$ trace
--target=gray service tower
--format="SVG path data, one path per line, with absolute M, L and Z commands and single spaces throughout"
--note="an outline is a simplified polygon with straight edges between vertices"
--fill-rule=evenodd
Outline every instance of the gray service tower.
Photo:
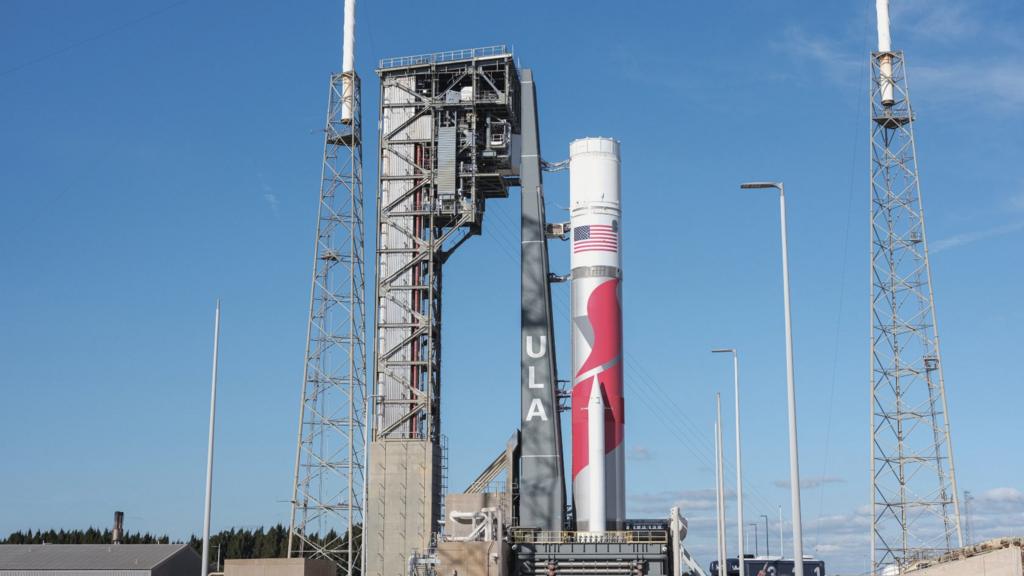
M 564 279 L 550 273 L 547 240 L 567 238 L 570 225 L 546 222 L 542 173 L 548 165 L 541 159 L 535 87 L 531 70 L 518 70 L 512 53 L 504 45 L 382 60 L 377 70 L 380 80 L 375 335 L 372 378 L 373 404 L 364 540 L 367 576 L 406 576 L 432 574 L 440 576 L 675 575 L 701 571 L 681 546 L 686 526 L 675 508 L 662 520 L 627 520 L 623 527 L 601 533 L 575 531 L 573 515 L 567 506 L 550 282 Z M 487 201 L 508 197 L 510 187 L 521 187 L 521 428 L 465 491 L 446 495 L 440 407 L 441 381 L 442 272 L 445 262 L 469 237 L 481 234 Z
M 411 554 L 432 550 L 439 532 L 444 490 L 440 425 L 441 302 L 443 265 L 460 245 L 481 232 L 487 199 L 507 197 L 518 167 L 512 135 L 519 132 L 519 80 L 512 56 L 504 47 L 489 48 L 382 60 L 378 70 L 380 81 L 375 332 L 373 372 L 373 432 L 370 446 L 365 545 L 368 573 L 377 576 L 399 576 L 407 573 Z

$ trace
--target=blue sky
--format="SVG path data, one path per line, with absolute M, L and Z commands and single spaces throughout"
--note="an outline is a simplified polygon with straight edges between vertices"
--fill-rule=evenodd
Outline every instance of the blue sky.
M 200 530 L 213 301 L 224 298 L 214 529 L 287 522 L 327 78 L 340 64 L 341 2 L 97 2 L 9 1 L 0 6 L 0 199 L 0 391 L 0 530 L 108 525 L 113 509 L 126 510 L 126 527 L 183 537 Z M 737 346 L 742 362 L 748 519 L 788 509 L 783 337 L 776 198 L 737 191 L 744 179 L 785 179 L 789 208 L 806 551 L 819 553 L 839 573 L 865 572 L 868 497 L 867 58 L 874 36 L 873 2 L 670 3 L 522 2 L 361 3 L 357 67 L 364 78 L 367 136 L 372 141 L 377 86 L 372 67 L 382 57 L 509 42 L 537 78 L 544 157 L 563 160 L 571 139 L 595 134 L 622 140 L 623 164 L 628 481 L 631 516 L 661 515 L 677 501 L 691 518 L 692 546 L 705 565 L 713 548 L 712 408 L 716 390 L 730 407 L 731 366 L 711 347 Z M 1024 334 L 1019 298 L 1024 282 L 1024 8 L 1016 1 L 894 0 L 893 46 L 905 50 L 918 120 L 916 130 L 960 486 L 978 497 L 972 522 L 979 537 L 1024 532 L 1024 463 L 1008 456 L 1019 453 L 1021 371 L 1016 361 Z M 450 486 L 460 488 L 494 457 L 518 423 L 518 256 L 515 197 L 490 205 L 488 234 L 465 245 L 446 267 L 443 402 L 451 453 Z M 555 173 L 546 180 L 550 219 L 562 218 L 568 179 Z M 565 285 L 555 288 L 564 369 L 568 359 Z M 553 271 L 566 271 L 567 248 L 554 245 Z M 375 151 L 367 148 L 367 193 L 372 197 Z

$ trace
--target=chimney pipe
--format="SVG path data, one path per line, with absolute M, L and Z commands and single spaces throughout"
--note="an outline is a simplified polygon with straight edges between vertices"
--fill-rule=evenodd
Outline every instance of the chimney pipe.
M 115 511 L 114 516 L 114 524 L 112 534 L 112 538 L 113 544 L 120 544 L 123 537 L 123 523 L 124 513 L 121 511 Z

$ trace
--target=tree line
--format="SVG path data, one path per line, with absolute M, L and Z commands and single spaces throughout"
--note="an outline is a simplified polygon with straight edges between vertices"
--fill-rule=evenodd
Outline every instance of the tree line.
M 217 562 L 218 554 L 221 561 L 228 559 L 281 558 L 287 557 L 289 529 L 280 523 L 267 528 L 233 528 L 210 535 L 210 563 Z M 113 540 L 111 530 L 91 527 L 85 530 L 30 530 L 13 532 L 7 538 L 0 540 L 0 544 L 110 544 Z M 136 533 L 126 532 L 121 541 L 125 544 L 187 544 L 201 555 L 202 541 L 201 535 L 192 535 L 187 542 L 173 541 L 166 535 L 153 535 L 149 533 Z M 340 537 L 332 530 L 325 535 L 324 541 L 333 543 L 332 547 L 343 551 L 347 546 L 346 537 Z M 361 529 L 357 525 L 355 533 L 357 540 L 361 534 Z
M 268 528 L 261 527 L 254 529 L 239 529 L 233 528 L 210 535 L 210 557 L 211 563 L 216 562 L 219 550 L 221 561 L 228 559 L 273 558 L 283 558 L 287 556 L 289 529 L 281 524 L 277 524 Z M 201 555 L 202 541 L 201 535 L 192 535 L 187 543 Z
M 110 528 L 102 530 L 91 527 L 85 530 L 40 530 L 36 531 L 30 530 L 12 532 L 7 538 L 0 540 L 0 544 L 112 544 L 113 538 Z M 126 544 L 167 544 L 171 542 L 167 535 L 156 536 L 149 533 L 139 533 L 125 532 L 121 541 Z
M 217 561 L 219 551 L 221 561 L 228 559 L 272 558 L 285 558 L 288 554 L 289 529 L 280 523 L 267 528 L 261 527 L 254 529 L 231 529 L 212 534 L 210 538 L 210 559 L 212 563 Z M 335 561 L 344 558 L 348 543 L 348 535 L 339 536 L 333 529 L 322 538 L 317 534 L 310 535 L 311 539 L 336 551 Z M 202 541 L 201 536 L 193 535 L 187 543 L 201 554 Z M 357 541 L 361 538 L 362 530 L 358 524 L 353 530 L 354 537 Z M 359 576 L 358 567 L 351 576 Z

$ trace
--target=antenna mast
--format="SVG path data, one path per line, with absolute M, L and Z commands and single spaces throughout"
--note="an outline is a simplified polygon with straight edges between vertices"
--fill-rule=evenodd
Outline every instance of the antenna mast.
M 962 545 L 959 505 L 927 245 L 913 129 L 913 118 L 902 51 L 891 50 L 888 0 L 877 0 L 879 49 L 871 55 L 871 183 L 871 383 L 872 567 L 874 576 L 901 574 L 915 560 L 937 556 Z
M 364 519 L 367 419 L 365 320 L 364 241 L 360 81 L 354 68 L 355 22 L 355 0 L 345 0 L 343 70 L 330 78 L 309 317 L 294 478 L 288 557 L 328 558 L 338 566 L 340 576 L 363 573 L 362 527 Z

